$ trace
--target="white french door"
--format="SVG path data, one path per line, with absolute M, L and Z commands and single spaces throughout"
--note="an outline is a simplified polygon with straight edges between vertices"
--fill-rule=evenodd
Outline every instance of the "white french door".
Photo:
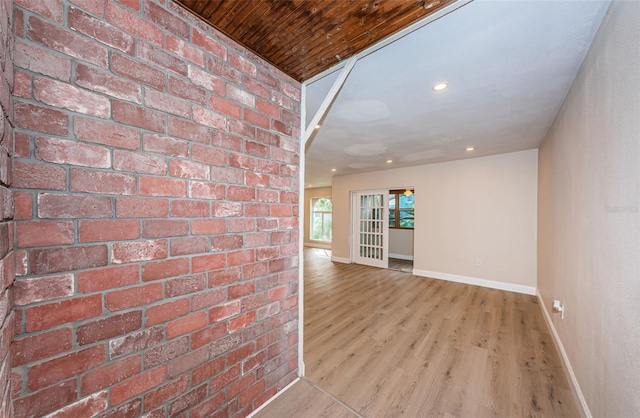
M 358 264 L 362 264 L 377 267 L 388 268 L 388 190 L 376 190 L 378 191 L 355 192 L 355 200 L 353 240 L 354 262 Z

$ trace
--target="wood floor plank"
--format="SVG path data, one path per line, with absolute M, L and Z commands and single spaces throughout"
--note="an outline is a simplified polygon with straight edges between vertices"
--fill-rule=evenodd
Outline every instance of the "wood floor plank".
M 513 416 L 548 417 L 570 417 L 579 416 L 559 359 L 535 297 L 492 289 L 413 276 L 408 273 L 356 265 L 333 263 L 328 258 L 315 256 L 313 250 L 305 248 L 305 327 L 304 356 L 308 380 L 364 417 L 498 417 Z M 330 408 L 338 408 L 314 392 L 302 388 L 297 390 L 290 406 L 279 405 L 278 414 L 258 416 L 288 416 L 305 417 L 324 416 Z M 341 413 L 339 408 L 329 412 Z

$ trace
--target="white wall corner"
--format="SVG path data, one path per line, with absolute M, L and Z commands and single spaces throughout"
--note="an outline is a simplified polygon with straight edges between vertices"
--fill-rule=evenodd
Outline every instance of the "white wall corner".
M 561 355 L 562 364 L 571 386 L 571 390 L 577 402 L 578 410 L 583 418 L 593 418 L 580 387 L 568 357 L 558 333 L 552 321 L 539 289 L 536 289 L 536 296 L 541 310 L 551 334 L 553 341 Z
M 490 288 L 514 292 L 523 294 L 532 295 L 536 295 L 536 288 L 532 286 L 528 286 L 490 280 L 457 275 L 447 273 L 443 273 L 424 270 L 414 269 L 413 271 L 413 275 L 460 283 L 474 285 L 482 287 Z

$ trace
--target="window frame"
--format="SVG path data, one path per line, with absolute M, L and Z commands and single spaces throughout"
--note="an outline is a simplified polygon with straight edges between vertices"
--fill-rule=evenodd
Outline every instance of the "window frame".
M 407 189 L 397 189 L 395 190 L 389 190 L 389 195 L 395 195 L 396 208 L 395 206 L 394 211 L 394 226 L 391 226 L 391 222 L 389 222 L 389 229 L 412 230 L 415 228 L 415 220 L 414 223 L 414 227 L 400 227 L 400 210 L 399 206 L 400 200 L 400 195 L 403 195 Z M 414 195 L 415 193 L 415 189 L 409 189 Z M 389 206 L 389 212 L 392 210 Z M 414 217 L 415 215 L 415 207 L 414 209 Z
M 314 224 L 314 214 L 321 214 L 322 230 L 324 230 L 325 220 L 325 215 L 330 214 L 332 220 L 332 211 L 314 211 L 315 202 L 321 199 L 328 199 L 331 204 L 331 208 L 333 205 L 332 196 L 318 196 L 316 197 L 310 197 L 310 210 L 309 235 L 309 240 L 313 242 L 326 243 L 332 243 L 332 230 L 331 233 L 331 239 L 328 241 L 320 239 L 320 240 L 313 238 Z

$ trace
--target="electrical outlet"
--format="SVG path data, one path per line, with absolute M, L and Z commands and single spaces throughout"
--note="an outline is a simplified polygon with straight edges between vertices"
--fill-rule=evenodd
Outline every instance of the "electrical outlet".
M 481 265 L 482 267 L 482 260 L 481 258 L 477 258 L 476 261 L 476 266 L 480 267 Z

